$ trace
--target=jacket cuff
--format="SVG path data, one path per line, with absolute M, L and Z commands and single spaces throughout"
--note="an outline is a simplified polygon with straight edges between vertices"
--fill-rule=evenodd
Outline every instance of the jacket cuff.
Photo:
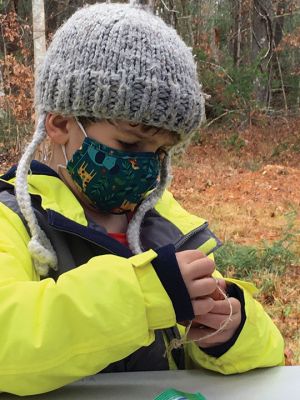
M 152 261 L 152 264 L 160 280 L 172 302 L 175 313 L 177 322 L 183 322 L 181 321 L 191 320 L 195 317 L 190 297 L 182 277 L 177 261 L 175 253 L 175 246 L 171 244 L 154 250 L 159 256 Z
M 199 346 L 202 351 L 210 356 L 218 358 L 227 352 L 235 343 L 239 336 L 239 335 L 243 328 L 246 320 L 245 305 L 243 290 L 238 287 L 238 286 L 234 284 L 230 284 L 227 288 L 227 292 L 226 293 L 228 297 L 233 297 L 239 300 L 241 304 L 241 322 L 238 328 L 233 336 L 226 342 L 219 345 L 207 348 L 203 348 Z

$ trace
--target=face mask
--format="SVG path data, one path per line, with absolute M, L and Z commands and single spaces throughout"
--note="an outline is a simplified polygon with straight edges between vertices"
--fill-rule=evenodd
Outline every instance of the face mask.
M 143 199 L 146 193 L 157 185 L 157 179 L 159 175 L 160 163 L 160 159 L 158 153 L 146 152 L 129 152 L 117 150 L 104 145 L 99 142 L 88 137 L 81 123 L 77 121 L 78 124 L 85 136 L 82 146 L 73 155 L 68 162 L 64 146 L 63 150 L 66 160 L 66 168 L 77 187 L 84 195 L 90 204 L 100 211 L 115 214 L 120 214 L 134 210 Z

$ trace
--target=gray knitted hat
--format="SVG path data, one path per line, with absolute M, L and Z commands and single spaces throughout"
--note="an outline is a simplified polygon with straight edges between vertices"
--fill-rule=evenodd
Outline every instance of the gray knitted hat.
M 28 246 L 40 274 L 46 274 L 50 266 L 54 268 L 57 261 L 50 242 L 39 228 L 31 205 L 26 179 L 30 163 L 37 147 L 46 138 L 45 125 L 46 112 L 70 115 L 122 120 L 166 129 L 187 138 L 200 124 L 204 117 L 204 98 L 197 76 L 196 68 L 191 49 L 186 46 L 173 28 L 169 27 L 159 18 L 133 0 L 128 4 L 114 4 L 100 3 L 80 9 L 57 31 L 48 50 L 36 84 L 36 94 L 35 99 L 39 115 L 37 129 L 18 166 L 16 184 L 16 195 L 21 210 L 28 223 L 32 237 Z M 131 249 L 136 253 L 142 251 L 139 242 L 139 231 L 142 219 L 146 211 L 153 207 L 165 189 L 169 178 L 169 156 L 162 162 L 160 184 L 142 204 L 129 225 L 127 234 Z
M 174 29 L 168 26 L 159 18 L 142 8 L 129 5 L 100 3 L 79 10 L 57 31 L 49 48 L 36 86 L 36 104 L 40 112 L 46 111 L 72 115 L 126 120 L 167 129 L 171 131 L 188 134 L 198 127 L 203 115 L 204 100 L 198 81 L 195 63 L 191 51 L 180 38 Z

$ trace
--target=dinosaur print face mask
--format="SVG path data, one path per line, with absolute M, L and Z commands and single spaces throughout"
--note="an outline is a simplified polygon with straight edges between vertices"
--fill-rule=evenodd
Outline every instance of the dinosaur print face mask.
M 156 187 L 159 174 L 160 164 L 160 158 L 158 153 L 150 152 L 130 152 L 114 149 L 88 137 L 83 127 L 80 123 L 79 125 L 85 135 L 85 139 L 81 147 L 75 152 L 70 160 L 66 160 L 66 168 L 77 187 L 81 191 L 92 206 L 99 211 L 108 213 L 119 214 L 134 211 L 137 206 L 143 199 L 146 193 L 150 190 Z

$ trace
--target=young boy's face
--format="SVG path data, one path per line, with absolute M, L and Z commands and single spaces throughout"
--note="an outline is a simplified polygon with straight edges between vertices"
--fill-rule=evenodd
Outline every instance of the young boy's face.
M 135 174 L 129 174 L 127 179 L 120 171 L 103 175 L 103 171 L 99 174 L 97 164 L 94 159 L 85 159 L 85 163 L 91 162 L 90 168 L 94 171 L 92 179 L 83 182 L 82 176 L 72 163 L 77 150 L 81 149 L 85 136 L 113 149 L 133 153 L 145 152 L 155 153 L 160 150 L 167 151 L 173 146 L 178 143 L 179 135 L 166 130 L 141 125 L 136 125 L 123 121 L 112 121 L 104 120 L 92 122 L 82 118 L 78 120 L 74 117 L 69 117 L 53 114 L 47 114 L 45 126 L 49 137 L 53 144 L 52 155 L 49 160 L 48 165 L 56 171 L 87 208 L 92 204 L 97 204 L 98 209 L 106 211 L 118 209 L 124 210 L 126 200 L 126 210 L 134 209 L 141 196 L 151 188 L 155 180 L 157 156 L 148 157 L 140 159 L 141 168 L 133 168 L 133 170 L 140 170 L 138 181 L 133 181 Z M 104 204 L 100 198 L 94 199 L 94 192 L 91 188 L 93 178 L 106 180 L 105 185 L 116 186 L 115 176 L 119 172 L 125 184 L 117 190 L 118 198 L 114 197 L 114 204 Z M 129 197 L 124 187 L 130 187 L 130 185 L 135 188 Z M 123 192 L 127 195 L 126 199 L 119 198 Z M 110 172 L 112 159 L 107 167 Z M 142 176 L 146 170 L 148 176 Z M 143 164 L 150 163 L 148 167 Z M 69 174 L 65 173 L 67 167 Z M 153 176 L 149 174 L 150 169 Z

